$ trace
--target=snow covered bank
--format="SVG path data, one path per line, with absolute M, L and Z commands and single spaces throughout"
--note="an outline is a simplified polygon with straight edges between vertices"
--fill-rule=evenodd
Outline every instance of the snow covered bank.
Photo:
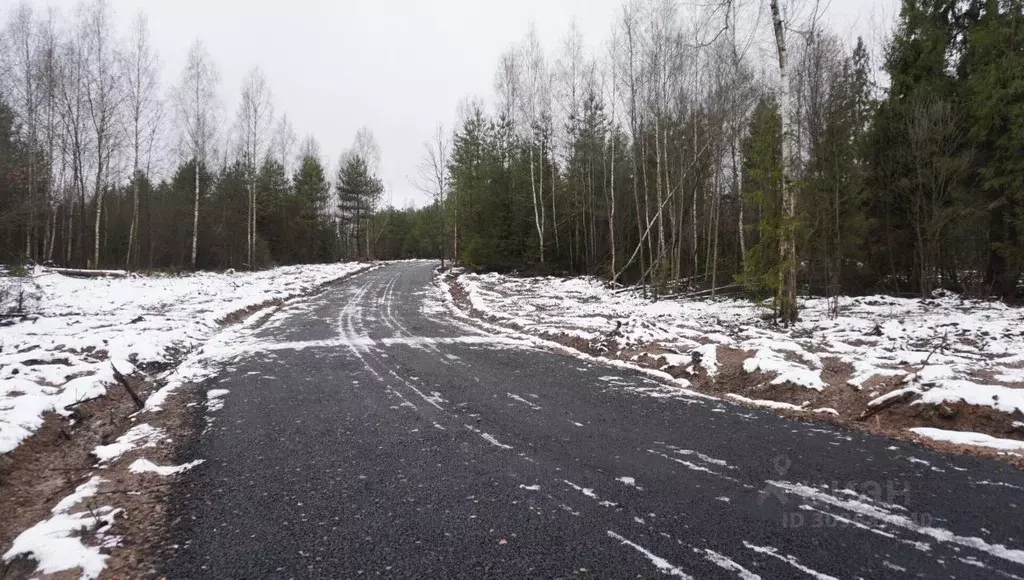
M 873 417 L 879 428 L 935 427 L 984 431 L 999 437 L 1022 438 L 1024 431 L 1014 420 L 1024 418 L 1024 311 L 996 302 L 969 300 L 950 295 L 913 299 L 878 296 L 841 299 L 839 317 L 831 319 L 827 299 L 802 300 L 801 323 L 784 329 L 765 319 L 765 309 L 745 300 L 670 300 L 651 302 L 632 289 L 615 290 L 595 278 L 518 278 L 493 274 L 464 274 L 457 278 L 469 307 L 489 320 L 517 330 L 569 344 L 588 353 L 631 362 L 688 379 L 697 389 L 763 401 L 777 401 L 784 410 L 818 409 L 851 421 Z
M 228 274 L 200 273 L 191 275 L 113 278 L 78 278 L 43 272 L 28 278 L 0 278 L 0 314 L 25 313 L 0 319 L 0 411 L 0 454 L 10 452 L 42 425 L 44 412 L 70 413 L 69 406 L 102 395 L 114 382 L 112 361 L 124 374 L 165 364 L 196 348 L 216 332 L 227 315 L 273 301 L 308 292 L 320 285 L 370 267 L 366 264 L 347 263 L 285 267 L 261 272 Z

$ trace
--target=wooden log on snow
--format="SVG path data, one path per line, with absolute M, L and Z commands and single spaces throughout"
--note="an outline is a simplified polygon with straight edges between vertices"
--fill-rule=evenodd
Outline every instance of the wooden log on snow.
M 55 268 L 49 267 L 43 269 L 44 272 L 51 273 L 55 273 L 70 277 L 91 278 L 122 278 L 128 276 L 128 272 L 119 270 L 95 270 L 64 268 Z
M 922 394 L 919 390 L 909 389 L 904 392 L 896 396 L 890 397 L 879 403 L 864 410 L 857 420 L 862 421 L 866 420 L 884 410 L 896 405 L 911 401 Z

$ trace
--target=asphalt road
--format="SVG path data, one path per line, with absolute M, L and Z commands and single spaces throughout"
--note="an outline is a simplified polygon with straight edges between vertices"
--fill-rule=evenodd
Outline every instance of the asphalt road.
M 451 315 L 432 282 L 432 264 L 393 263 L 355 277 L 317 297 L 285 309 L 254 334 L 251 352 L 232 362 L 206 388 L 230 391 L 186 458 L 206 461 L 184 476 L 172 510 L 177 551 L 161 572 L 172 578 L 514 578 L 535 577 L 654 578 L 664 576 L 703 578 L 1024 578 L 1024 473 L 998 462 L 933 452 L 910 444 L 782 418 L 717 401 L 687 396 L 636 373 L 550 352 L 508 334 L 494 335 Z

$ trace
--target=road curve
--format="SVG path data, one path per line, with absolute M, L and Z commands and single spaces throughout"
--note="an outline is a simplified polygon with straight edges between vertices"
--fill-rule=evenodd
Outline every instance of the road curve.
M 180 480 L 171 509 L 176 548 L 160 573 L 171 578 L 332 578 L 381 577 L 454 578 L 670 577 L 715 578 L 1024 578 L 1024 474 L 1004 464 L 972 457 L 945 455 L 906 443 L 783 418 L 718 401 L 683 395 L 640 374 L 552 353 L 509 334 L 493 335 L 451 315 L 434 284 L 431 263 L 392 263 L 358 276 L 310 300 L 289 306 L 253 334 L 253 349 L 228 364 L 206 389 L 226 389 L 225 403 L 183 458 L 206 460 Z

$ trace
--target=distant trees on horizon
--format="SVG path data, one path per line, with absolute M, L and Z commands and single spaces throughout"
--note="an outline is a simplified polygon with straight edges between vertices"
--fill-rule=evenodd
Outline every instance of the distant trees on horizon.
M 333 185 L 315 139 L 310 135 L 300 146 L 286 114 L 275 116 L 271 86 L 258 66 L 246 73 L 236 114 L 224 116 L 218 90 L 221 74 L 199 40 L 191 46 L 183 69 L 173 87 L 160 86 L 160 61 L 150 41 L 147 18 L 141 13 L 123 37 L 114 29 L 112 10 L 105 0 L 86 0 L 66 19 L 51 10 L 36 10 L 25 0 L 7 10 L 0 31 L 0 260 L 7 263 L 46 262 L 75 267 L 115 267 L 133 269 L 259 268 L 270 265 L 373 257 L 377 214 L 384 189 L 376 173 L 381 153 L 370 129 L 359 130 L 351 149 L 344 153 Z

